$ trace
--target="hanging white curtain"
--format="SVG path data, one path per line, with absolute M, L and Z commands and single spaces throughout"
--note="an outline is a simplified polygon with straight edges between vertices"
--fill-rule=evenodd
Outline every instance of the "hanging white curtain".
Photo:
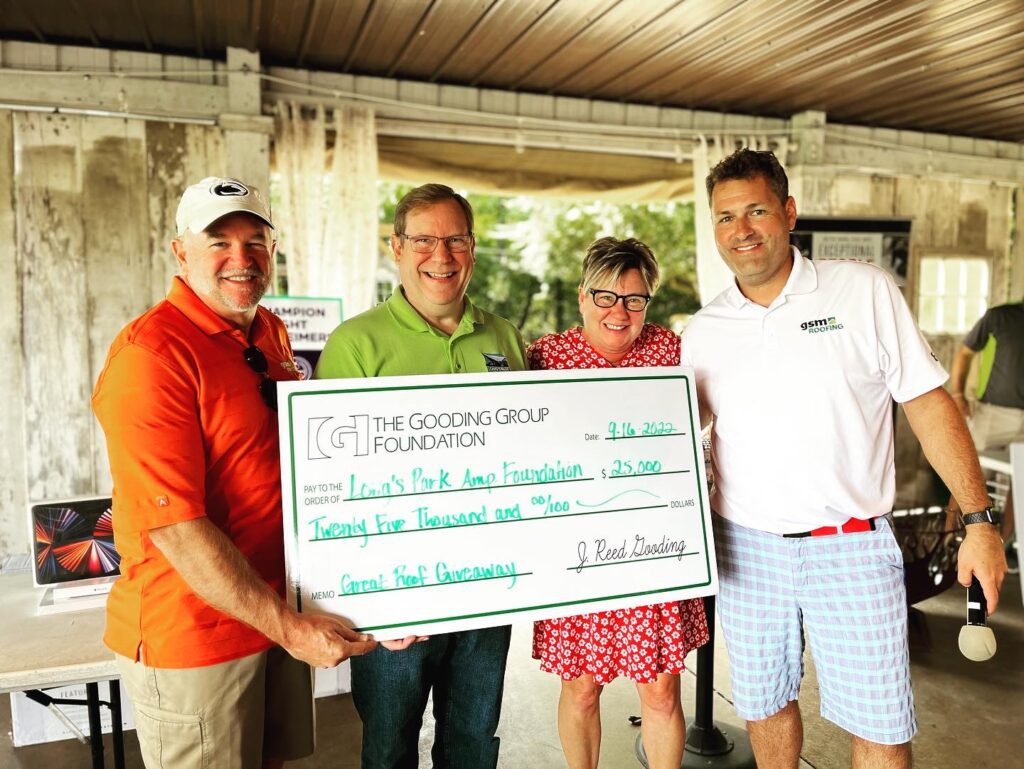
M 705 186 L 706 175 L 719 161 L 739 147 L 744 146 L 757 150 L 769 149 L 769 138 L 756 138 L 723 135 L 710 137 L 710 142 L 703 135 L 694 149 L 692 162 L 694 185 L 696 244 L 696 265 L 699 296 L 703 307 L 733 283 L 733 274 L 722 259 L 716 247 L 710 207 Z M 785 165 L 787 147 L 785 138 L 773 137 L 776 156 Z
M 351 317 L 373 306 L 378 250 L 377 225 L 377 152 L 373 110 L 346 105 L 333 109 L 334 147 L 328 168 L 327 121 L 323 106 L 303 109 L 294 103 L 277 103 L 276 159 L 281 182 L 281 209 L 277 216 L 280 245 L 287 257 L 289 295 L 298 296 L 341 297 L 344 318 Z

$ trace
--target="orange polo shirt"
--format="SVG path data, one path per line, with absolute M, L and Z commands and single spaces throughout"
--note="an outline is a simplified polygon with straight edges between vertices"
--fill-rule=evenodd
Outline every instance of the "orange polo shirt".
M 203 602 L 189 587 L 150 539 L 149 530 L 205 516 L 221 529 L 259 573 L 279 594 L 284 595 L 284 563 L 277 416 L 262 400 L 258 388 L 261 377 L 244 362 L 243 351 L 251 343 L 261 348 L 269 363 L 268 375 L 277 380 L 299 379 L 283 322 L 264 308 L 259 307 L 248 337 L 205 305 L 181 278 L 175 278 L 168 297 L 124 328 L 113 343 L 93 394 L 93 408 L 106 436 L 113 483 L 113 521 L 115 545 L 121 557 L 121 575 L 108 598 L 105 643 L 115 652 L 153 667 L 180 668 L 210 665 L 254 654 L 273 645 L 263 634 Z

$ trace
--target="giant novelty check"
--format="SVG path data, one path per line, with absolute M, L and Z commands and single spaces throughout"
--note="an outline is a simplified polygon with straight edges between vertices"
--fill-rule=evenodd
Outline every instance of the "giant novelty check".
M 714 593 L 718 591 L 703 456 L 692 371 L 681 368 L 557 371 L 331 380 L 281 384 L 279 394 L 285 534 L 290 603 L 301 611 L 333 612 L 383 640 L 649 604 Z

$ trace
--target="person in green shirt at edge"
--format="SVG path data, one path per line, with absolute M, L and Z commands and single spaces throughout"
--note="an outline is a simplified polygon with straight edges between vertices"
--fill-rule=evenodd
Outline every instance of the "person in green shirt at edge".
M 428 374 L 518 371 L 525 369 L 524 344 L 519 331 L 508 321 L 475 306 L 466 295 L 475 262 L 472 208 L 466 199 L 444 184 L 426 184 L 407 193 L 397 206 L 390 246 L 400 274 L 400 285 L 386 302 L 341 324 L 329 338 L 316 367 L 314 379 Z M 403 769 L 417 766 L 419 732 L 429 692 L 433 689 L 433 708 L 436 725 L 432 756 L 436 769 L 495 769 L 500 741 L 496 736 L 511 627 L 504 626 L 386 642 L 352 666 L 353 701 L 363 723 L 361 769 Z

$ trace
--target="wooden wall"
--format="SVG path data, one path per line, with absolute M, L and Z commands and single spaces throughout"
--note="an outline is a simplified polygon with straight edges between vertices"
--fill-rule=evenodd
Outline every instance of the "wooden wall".
M 1010 280 L 1012 269 L 1024 270 L 1024 264 L 1012 264 L 1015 258 L 1010 249 L 1012 187 L 979 180 L 867 174 L 830 167 L 796 167 L 791 174 L 791 189 L 800 213 L 833 216 L 911 218 L 912 224 L 908 278 L 904 294 L 915 313 L 917 301 L 917 278 L 921 256 L 937 255 L 986 257 L 989 261 L 991 272 L 990 307 L 1010 300 Z M 897 421 L 896 451 L 898 502 L 910 505 L 926 501 L 931 489 L 931 472 L 901 409 Z M 961 335 L 939 335 L 928 337 L 934 351 L 948 371 L 961 341 Z
M 7 399 L 0 415 L 0 554 L 27 550 L 27 502 L 60 496 L 110 493 L 109 471 L 102 434 L 90 411 L 90 395 L 110 343 L 122 326 L 166 294 L 175 267 L 168 245 L 174 234 L 174 211 L 184 186 L 205 176 L 225 173 L 223 131 L 213 127 L 41 113 L 0 111 L 0 326 L 0 348 L 8 373 Z

